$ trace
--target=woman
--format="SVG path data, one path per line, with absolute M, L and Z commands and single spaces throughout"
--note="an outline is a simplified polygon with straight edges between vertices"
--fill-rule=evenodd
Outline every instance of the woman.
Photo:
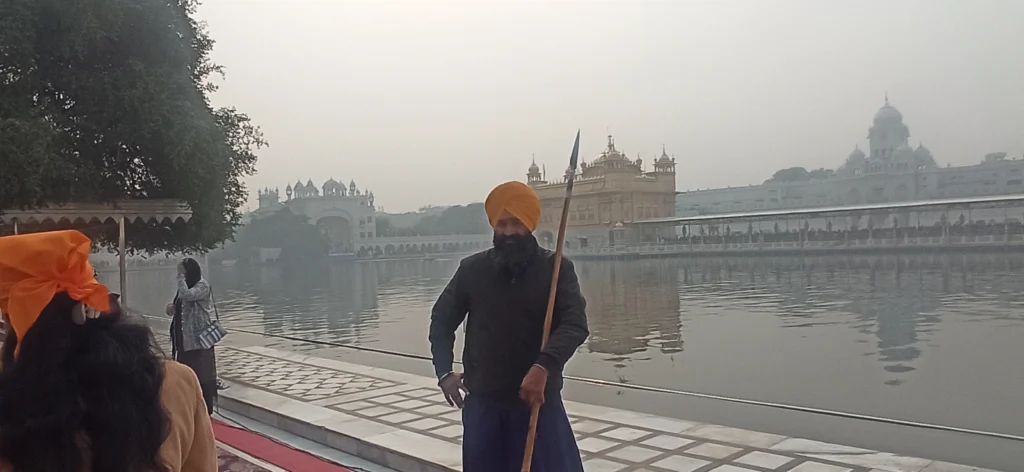
M 0 471 L 80 472 L 119 471 L 160 472 L 216 472 L 218 463 L 210 418 L 206 413 L 198 380 L 189 368 L 164 359 L 148 327 L 126 319 L 115 296 L 95 280 L 88 258 L 91 241 L 77 230 L 0 237 L 0 310 L 10 322 L 0 354 Z
M 174 301 L 167 308 L 167 312 L 173 317 L 170 329 L 172 344 L 172 355 L 175 360 L 191 368 L 199 379 L 208 412 L 212 416 L 214 403 L 217 396 L 217 380 L 216 361 L 213 346 L 204 345 L 199 336 L 211 325 L 210 313 L 212 309 L 211 290 L 207 281 L 203 279 L 201 269 L 197 261 L 191 258 L 186 258 L 178 265 L 177 292 Z

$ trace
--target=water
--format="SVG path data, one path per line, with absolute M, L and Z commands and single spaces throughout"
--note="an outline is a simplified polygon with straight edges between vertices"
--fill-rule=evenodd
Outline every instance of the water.
M 576 265 L 587 301 L 591 335 L 567 370 L 575 375 L 993 431 L 1023 434 L 1024 410 L 1018 407 L 1024 382 L 1020 361 L 1024 356 L 1024 255 L 995 253 L 962 255 L 850 256 L 779 258 L 650 259 L 630 261 L 580 261 Z M 211 277 L 223 321 L 232 327 L 425 354 L 429 353 L 426 332 L 431 304 L 459 263 L 455 259 L 391 261 L 251 269 L 212 269 Z M 173 292 L 174 269 L 131 272 L 128 293 L 135 307 L 159 314 Z M 654 408 L 669 410 L 678 404 L 668 401 Z M 104 274 L 112 283 L 117 274 Z

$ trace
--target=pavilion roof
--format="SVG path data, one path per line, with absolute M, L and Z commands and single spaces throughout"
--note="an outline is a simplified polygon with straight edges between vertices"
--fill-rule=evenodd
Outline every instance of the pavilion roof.
M 72 203 L 28 210 L 14 210 L 0 211 L 0 224 L 28 224 L 59 223 L 63 221 L 80 224 L 101 224 L 111 222 L 116 223 L 123 216 L 127 223 L 155 223 L 162 224 L 188 222 L 192 217 L 192 211 L 188 205 L 180 201 L 167 199 L 154 199 L 150 200 L 128 200 L 110 204 L 92 203 Z

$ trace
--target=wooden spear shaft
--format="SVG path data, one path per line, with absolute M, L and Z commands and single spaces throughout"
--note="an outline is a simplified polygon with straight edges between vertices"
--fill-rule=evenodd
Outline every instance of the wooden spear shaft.
M 580 138 L 580 133 L 578 130 L 570 158 L 570 163 L 566 178 L 566 191 L 558 231 L 554 264 L 542 336 L 542 349 L 547 345 L 550 334 L 557 291 L 558 283 L 570 206 L 574 183 L 574 179 L 577 167 Z M 537 427 L 541 405 L 532 405 L 528 431 L 521 472 L 530 472 L 537 431 Z

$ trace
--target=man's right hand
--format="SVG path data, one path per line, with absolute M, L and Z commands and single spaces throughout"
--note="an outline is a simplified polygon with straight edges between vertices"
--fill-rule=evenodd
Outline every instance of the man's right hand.
M 457 407 L 461 409 L 464 405 L 464 395 L 469 393 L 462 381 L 463 374 L 459 373 L 452 373 L 440 380 L 439 385 L 449 405 Z

